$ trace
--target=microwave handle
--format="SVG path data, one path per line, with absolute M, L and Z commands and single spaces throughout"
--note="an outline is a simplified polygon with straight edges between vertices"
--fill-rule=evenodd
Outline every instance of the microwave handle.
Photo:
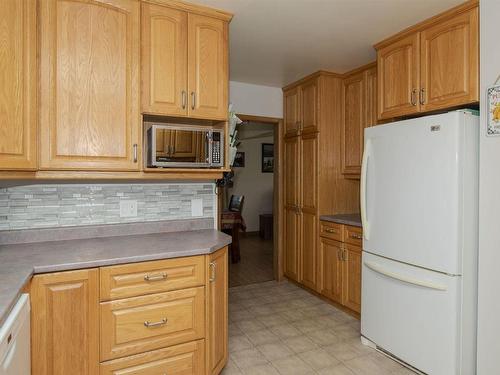
M 212 147 L 212 139 L 211 132 L 207 132 L 206 134 L 206 138 L 208 147 L 206 149 L 206 156 L 205 160 L 210 167 L 211 163 Z

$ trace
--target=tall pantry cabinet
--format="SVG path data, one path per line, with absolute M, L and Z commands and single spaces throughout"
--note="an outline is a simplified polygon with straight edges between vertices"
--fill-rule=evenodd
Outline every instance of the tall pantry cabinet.
M 284 88 L 284 210 L 284 272 L 287 277 L 304 285 L 312 290 L 319 290 L 321 275 L 318 246 L 319 230 L 319 215 L 326 214 L 353 212 L 358 210 L 358 202 L 359 188 L 357 183 L 343 178 L 341 158 L 341 134 L 342 104 L 341 97 L 342 77 L 336 74 L 320 71 Z

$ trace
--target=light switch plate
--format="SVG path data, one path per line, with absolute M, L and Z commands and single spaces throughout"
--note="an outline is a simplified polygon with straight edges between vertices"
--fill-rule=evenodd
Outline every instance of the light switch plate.
M 121 200 L 120 203 L 120 217 L 137 217 L 137 201 L 135 200 Z
M 203 200 L 201 199 L 191 199 L 191 215 L 194 217 L 199 217 L 203 216 Z

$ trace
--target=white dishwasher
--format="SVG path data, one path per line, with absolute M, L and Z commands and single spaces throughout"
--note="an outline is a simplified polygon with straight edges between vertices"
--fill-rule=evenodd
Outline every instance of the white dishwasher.
M 6 320 L 0 328 L 0 375 L 31 375 L 30 343 L 30 306 L 28 294 L 22 294 Z

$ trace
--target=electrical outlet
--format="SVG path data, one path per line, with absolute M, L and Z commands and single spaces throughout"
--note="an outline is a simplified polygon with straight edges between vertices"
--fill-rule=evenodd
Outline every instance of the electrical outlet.
M 121 200 L 120 203 L 120 217 L 137 217 L 137 201 L 133 200 Z
M 201 199 L 191 199 L 191 213 L 192 217 L 199 217 L 203 216 L 203 200 Z

